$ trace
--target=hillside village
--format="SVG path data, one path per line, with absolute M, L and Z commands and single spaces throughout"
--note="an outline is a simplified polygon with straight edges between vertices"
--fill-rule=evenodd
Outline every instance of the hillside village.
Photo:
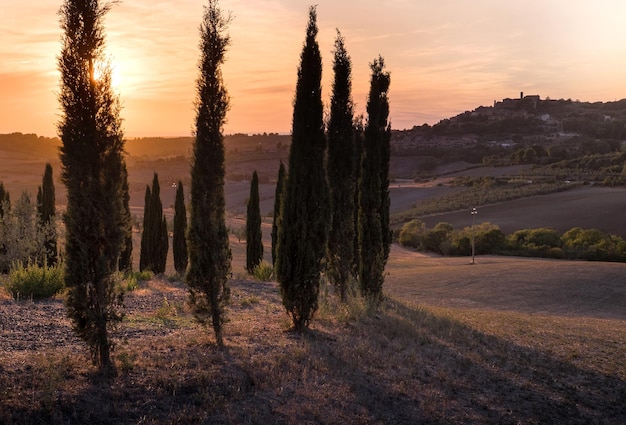
M 546 147 L 551 144 L 565 143 L 575 137 L 584 136 L 592 139 L 613 140 L 626 140 L 626 100 L 611 102 L 584 102 L 560 99 L 556 100 L 548 98 L 541 99 L 540 95 L 526 95 L 522 92 L 518 98 L 507 98 L 494 102 L 493 106 L 481 106 L 430 126 L 426 124 L 407 130 L 393 132 L 392 143 L 395 153 L 417 153 L 434 148 L 440 149 L 471 146 L 478 143 L 497 144 L 502 147 L 510 147 L 538 143 Z

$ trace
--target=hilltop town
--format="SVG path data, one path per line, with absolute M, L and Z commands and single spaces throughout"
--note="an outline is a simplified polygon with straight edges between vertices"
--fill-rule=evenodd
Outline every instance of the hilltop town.
M 538 144 L 547 147 L 554 144 L 563 144 L 576 137 L 584 137 L 597 140 L 626 140 L 626 100 L 611 102 L 584 102 L 561 99 L 542 98 L 538 95 L 525 95 L 522 91 L 519 97 L 494 101 L 493 106 L 480 106 L 471 111 L 467 111 L 449 119 L 445 119 L 432 126 L 426 125 L 416 126 L 409 130 L 394 131 L 392 142 L 395 153 L 423 153 L 433 149 L 442 149 L 472 146 L 478 144 L 496 145 L 507 148 Z

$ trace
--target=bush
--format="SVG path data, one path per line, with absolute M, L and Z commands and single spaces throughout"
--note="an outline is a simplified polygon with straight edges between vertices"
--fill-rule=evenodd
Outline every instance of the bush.
M 416 219 L 414 219 L 404 224 L 399 234 L 399 243 L 404 246 L 418 249 L 422 249 L 424 245 L 423 241 L 425 236 L 426 231 L 426 227 L 423 221 Z
M 6 286 L 11 295 L 16 299 L 30 298 L 34 299 L 49 298 L 57 294 L 63 290 L 64 286 L 64 266 L 61 262 L 53 266 L 48 266 L 47 261 L 41 266 L 30 260 L 25 267 L 21 262 L 14 263 L 11 267 L 9 274 L 9 280 Z
M 129 273 L 127 278 L 130 279 L 132 278 L 136 281 L 146 281 L 150 280 L 155 276 L 152 272 L 148 270 L 143 270 L 145 271 L 136 271 Z
M 271 264 L 263 260 L 263 261 L 253 268 L 253 275 L 257 280 L 262 281 L 270 281 L 273 276 L 273 268 Z
M 320 286 L 319 303 L 320 306 L 316 316 L 321 320 L 336 321 L 347 324 L 358 320 L 368 315 L 373 315 L 376 311 L 376 304 L 368 302 L 366 298 L 361 295 L 359 282 L 355 279 L 351 279 L 347 284 L 345 300 L 342 302 L 335 286 L 330 284 L 323 278 Z

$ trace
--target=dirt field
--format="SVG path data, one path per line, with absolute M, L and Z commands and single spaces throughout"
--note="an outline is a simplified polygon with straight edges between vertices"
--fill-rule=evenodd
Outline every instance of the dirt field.
M 566 231 L 574 227 L 594 228 L 626 238 L 626 224 L 623 218 L 623 213 L 626 209 L 626 188 L 591 187 L 587 186 L 553 194 L 537 196 L 478 208 L 477 222 L 490 222 L 499 226 L 503 232 L 510 233 L 522 229 L 546 227 L 551 227 L 561 232 Z M 449 222 L 459 229 L 472 224 L 472 217 L 469 211 L 439 214 L 422 218 L 429 228 L 440 222 Z
M 428 257 L 393 246 L 384 291 L 390 296 L 381 308 L 370 314 L 355 306 L 345 309 L 324 296 L 321 308 L 308 333 L 300 335 L 285 331 L 289 325 L 275 282 L 254 282 L 241 274 L 231 281 L 232 297 L 225 329 L 226 350 L 216 349 L 210 332 L 196 325 L 185 306 L 186 290 L 180 282 L 157 279 L 141 283 L 141 288 L 126 297 L 126 319 L 114 333 L 119 343 L 113 355 L 120 374 L 114 381 L 101 381 L 93 374 L 84 345 L 72 334 L 61 300 L 19 303 L 5 299 L 0 302 L 0 422 L 8 424 L 167 424 L 178 423 L 245 424 L 249 423 L 306 424 L 528 424 L 549 423 L 622 425 L 626 420 L 626 284 L 626 265 L 488 257 L 478 257 L 477 265 L 468 265 L 466 260 Z M 243 270 L 245 246 L 231 238 L 234 270 Z
M 394 244 L 389 271 L 387 291 L 400 299 L 434 306 L 465 309 L 509 311 L 523 314 L 599 318 L 626 320 L 626 263 L 593 263 L 581 261 L 562 261 L 513 257 L 477 256 L 473 266 L 469 257 L 445 257 L 421 255 Z

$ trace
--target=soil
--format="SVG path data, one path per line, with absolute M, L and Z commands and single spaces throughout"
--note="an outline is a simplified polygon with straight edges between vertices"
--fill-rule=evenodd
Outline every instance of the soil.
M 185 304 L 187 293 L 182 283 L 164 279 L 146 281 L 125 297 L 125 318 L 113 335 L 117 343 L 114 354 L 120 375 L 113 381 L 101 381 L 94 376 L 85 345 L 74 336 L 60 299 L 37 301 L 0 300 L 0 423 L 74 424 L 273 423 L 281 424 L 370 423 L 486 424 L 585 423 L 623 424 L 626 419 L 626 372 L 620 359 L 626 354 L 625 265 L 490 257 L 478 257 L 476 265 L 468 265 L 467 259 L 426 256 L 393 245 L 385 286 L 386 306 L 374 315 L 344 316 L 342 307 L 330 316 L 322 310 L 305 335 L 286 331 L 290 325 L 275 282 L 257 282 L 235 277 L 230 283 L 232 292 L 225 328 L 226 349 L 216 348 L 211 332 L 194 323 Z M 236 271 L 242 267 L 242 246 L 232 243 Z

